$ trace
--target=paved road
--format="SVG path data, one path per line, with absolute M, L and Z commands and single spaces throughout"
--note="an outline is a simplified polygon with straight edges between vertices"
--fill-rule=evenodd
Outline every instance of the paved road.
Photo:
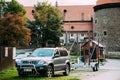
M 81 68 L 80 68 L 74 71 L 76 72 L 72 74 L 73 75 L 71 76 L 78 77 L 82 80 L 120 80 L 120 59 L 107 59 L 107 63 L 106 61 L 105 65 L 101 66 L 100 67 L 99 71 L 95 72 L 93 72 L 91 68 L 83 68 L 85 67 Z
M 114 59 L 109 59 L 106 61 L 108 61 L 105 65 L 100 67 L 101 70 L 106 70 L 104 72 L 93 77 L 89 78 L 89 80 L 120 80 L 120 60 Z

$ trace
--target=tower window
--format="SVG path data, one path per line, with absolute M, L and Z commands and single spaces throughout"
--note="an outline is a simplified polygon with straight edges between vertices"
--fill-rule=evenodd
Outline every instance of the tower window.
M 104 33 L 104 37 L 105 36 L 107 35 L 107 31 L 102 32 Z
M 95 23 L 97 23 L 97 19 L 96 18 Z
M 98 19 L 96 18 L 94 22 L 96 25 L 98 23 Z

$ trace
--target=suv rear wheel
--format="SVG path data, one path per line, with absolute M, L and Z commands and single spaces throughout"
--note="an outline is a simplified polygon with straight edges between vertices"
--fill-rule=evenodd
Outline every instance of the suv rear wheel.
M 48 68 L 48 69 L 45 74 L 46 77 L 53 77 L 54 73 L 53 67 L 49 65 Z
M 66 64 L 65 71 L 64 73 L 63 71 L 63 75 L 69 75 L 70 69 L 70 68 L 68 64 Z

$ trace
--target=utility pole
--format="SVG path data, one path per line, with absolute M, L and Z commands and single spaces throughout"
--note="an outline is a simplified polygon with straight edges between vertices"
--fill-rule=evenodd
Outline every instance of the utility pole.
M 90 51 L 90 31 L 88 31 L 89 42 L 88 45 L 89 45 L 88 49 L 89 59 L 89 63 L 88 63 L 90 67 L 91 54 Z
M 99 39 L 99 32 L 98 35 L 98 68 L 99 66 L 99 59 L 100 53 L 99 42 L 100 42 Z
M 80 62 L 80 49 L 79 51 L 80 47 L 78 40 L 78 34 L 77 32 L 77 37 L 76 41 L 77 45 L 77 59 L 78 65 Z

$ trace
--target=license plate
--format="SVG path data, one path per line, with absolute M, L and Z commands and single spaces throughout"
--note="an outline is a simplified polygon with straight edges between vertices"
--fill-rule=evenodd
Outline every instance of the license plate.
M 31 70 L 33 69 L 24 69 L 24 71 L 29 72 L 33 71 Z

